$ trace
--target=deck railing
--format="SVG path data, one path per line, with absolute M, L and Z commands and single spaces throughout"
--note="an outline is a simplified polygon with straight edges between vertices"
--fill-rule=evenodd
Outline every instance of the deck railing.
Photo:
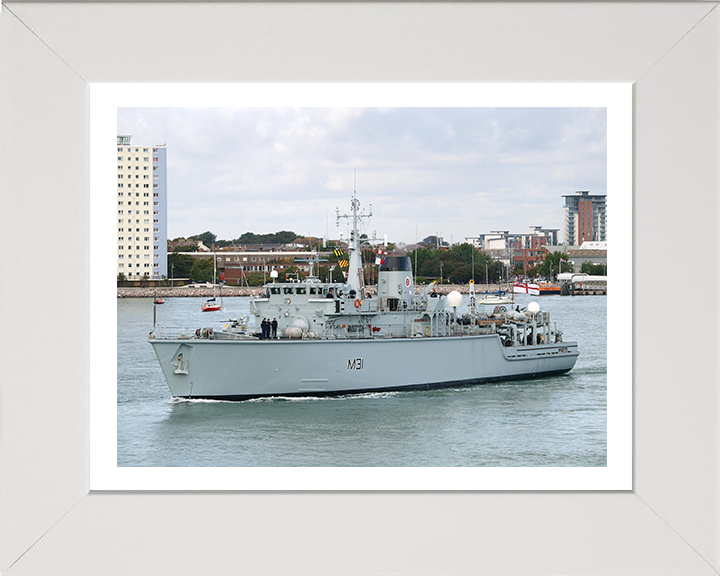
M 189 339 L 195 337 L 195 331 L 189 328 L 171 327 L 156 327 L 153 332 L 150 332 L 155 339 Z

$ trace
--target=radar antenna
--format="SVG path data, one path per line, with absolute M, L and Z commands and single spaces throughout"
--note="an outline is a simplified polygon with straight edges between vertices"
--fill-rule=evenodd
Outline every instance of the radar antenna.
M 339 206 L 336 209 L 336 224 L 339 228 L 341 219 L 344 219 L 351 223 L 351 234 L 350 241 L 348 245 L 349 256 L 348 277 L 348 284 L 360 294 L 363 299 L 365 298 L 365 292 L 360 249 L 359 232 L 359 224 L 364 220 L 369 220 L 372 216 L 372 205 L 369 205 L 369 214 L 360 209 L 360 202 L 357 198 L 355 190 L 351 199 L 351 214 L 340 214 Z

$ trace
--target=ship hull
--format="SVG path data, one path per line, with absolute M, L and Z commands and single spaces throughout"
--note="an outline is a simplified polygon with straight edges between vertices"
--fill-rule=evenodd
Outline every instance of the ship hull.
M 575 342 L 503 348 L 497 334 L 456 337 L 428 338 L 317 340 L 168 340 L 150 339 L 173 397 L 227 400 L 243 400 L 271 396 L 319 396 L 402 390 L 427 389 L 521 379 L 568 372 L 574 366 L 578 354 Z

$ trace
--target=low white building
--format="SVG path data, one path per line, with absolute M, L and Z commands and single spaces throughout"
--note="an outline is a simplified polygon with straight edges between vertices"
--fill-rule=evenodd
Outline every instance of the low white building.
M 567 251 L 568 259 L 572 262 L 574 270 L 579 273 L 584 263 L 589 263 L 597 265 L 607 265 L 607 250 L 585 248 L 581 247 L 578 249 L 572 249 Z

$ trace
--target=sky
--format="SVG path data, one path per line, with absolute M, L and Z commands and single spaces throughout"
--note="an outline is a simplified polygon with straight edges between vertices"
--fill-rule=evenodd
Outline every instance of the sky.
M 372 208 L 373 216 L 361 232 L 407 245 L 435 234 L 449 242 L 460 243 L 466 238 L 497 230 L 528 234 L 532 225 L 559 229 L 562 241 L 562 196 L 586 189 L 592 194 L 607 194 L 607 110 L 603 108 L 118 108 L 118 134 L 132 135 L 131 144 L 142 146 L 166 145 L 168 162 L 168 239 L 211 231 L 220 239 L 236 238 L 247 231 L 261 234 L 289 230 L 305 236 L 347 238 L 346 222 L 336 226 L 336 206 L 343 215 L 349 213 L 353 189 L 365 210 Z

